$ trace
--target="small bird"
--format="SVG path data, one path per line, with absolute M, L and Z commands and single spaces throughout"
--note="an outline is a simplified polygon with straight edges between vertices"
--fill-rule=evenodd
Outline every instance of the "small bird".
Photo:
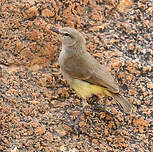
M 58 59 L 61 71 L 64 77 L 67 81 L 70 86 L 71 87 L 75 90 L 77 94 L 81 96 L 83 100 L 83 110 L 88 104 L 86 100 L 88 96 L 89 97 L 94 94 L 97 95 L 102 93 L 107 96 L 113 97 L 122 108 L 123 108 L 124 112 L 128 113 L 131 112 L 133 105 L 124 97 L 120 94 L 120 90 L 118 86 L 115 82 L 111 74 L 106 70 L 105 66 L 99 63 L 91 54 L 86 51 L 86 43 L 85 39 L 81 33 L 75 29 L 73 28 L 68 27 L 64 27 L 58 30 L 54 29 L 50 29 L 53 31 L 61 35 L 62 49 L 61 53 L 60 51 L 59 59 Z

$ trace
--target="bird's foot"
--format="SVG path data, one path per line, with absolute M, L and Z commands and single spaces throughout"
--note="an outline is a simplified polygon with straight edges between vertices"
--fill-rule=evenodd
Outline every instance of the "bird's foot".
M 65 124 L 71 127 L 73 127 L 74 130 L 77 135 L 79 134 L 79 125 L 78 127 L 80 119 L 81 116 L 87 108 L 88 106 L 87 105 L 83 107 L 83 108 L 79 113 L 77 117 L 73 122 L 70 120 L 72 122 L 64 122 Z

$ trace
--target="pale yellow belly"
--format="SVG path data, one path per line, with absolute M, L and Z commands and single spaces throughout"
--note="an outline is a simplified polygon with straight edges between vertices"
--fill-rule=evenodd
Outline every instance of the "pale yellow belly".
M 85 99 L 87 97 L 89 97 L 94 94 L 96 95 L 98 94 L 102 94 L 102 93 L 107 96 L 112 96 L 112 95 L 107 89 L 100 86 L 94 85 L 84 81 L 76 79 L 73 79 L 72 84 L 71 82 L 71 87 L 75 90 L 77 94 L 81 96 L 81 97 Z

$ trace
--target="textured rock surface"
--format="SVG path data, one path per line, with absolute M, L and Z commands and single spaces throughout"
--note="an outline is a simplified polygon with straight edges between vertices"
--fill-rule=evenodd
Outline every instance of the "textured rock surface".
M 73 1 L 49 0 L 18 0 L 1 0 L 0 3 L 0 102 L 0 151 L 19 151 L 23 152 L 28 151 L 54 152 L 58 151 L 64 152 L 68 151 L 73 152 L 83 151 L 102 152 L 109 152 L 107 151 L 118 152 L 122 151 L 129 152 L 145 151 L 148 152 L 153 151 L 153 77 L 153 9 L 152 0 L 141 0 L 133 2 L 129 0 L 110 0 L 106 1 L 102 0 L 71 0 Z M 127 115 L 122 113 L 116 104 L 114 100 L 110 100 L 99 97 L 98 103 L 102 103 L 105 100 L 107 106 L 106 110 L 111 113 L 103 112 L 91 105 L 81 117 L 79 125 L 79 135 L 75 134 L 73 129 L 64 123 L 76 118 L 81 108 L 81 100 L 67 84 L 60 73 L 57 59 L 60 51 L 61 45 L 56 34 L 49 30 L 50 27 L 61 27 L 66 26 L 74 27 L 84 34 L 87 41 L 87 50 L 103 64 L 107 64 L 108 69 L 117 80 L 125 95 L 135 106 L 133 114 Z M 90 99 L 94 101 L 94 97 Z

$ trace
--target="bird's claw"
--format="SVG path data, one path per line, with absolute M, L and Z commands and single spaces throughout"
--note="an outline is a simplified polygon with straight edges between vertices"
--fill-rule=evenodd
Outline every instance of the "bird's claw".
M 74 130 L 77 135 L 79 134 L 79 130 L 78 132 L 79 126 L 80 117 L 84 112 L 84 110 L 89 106 L 84 106 L 83 108 L 79 113 L 76 119 L 72 122 L 73 121 L 69 118 L 69 119 L 71 122 L 63 122 L 70 127 L 73 127 Z

